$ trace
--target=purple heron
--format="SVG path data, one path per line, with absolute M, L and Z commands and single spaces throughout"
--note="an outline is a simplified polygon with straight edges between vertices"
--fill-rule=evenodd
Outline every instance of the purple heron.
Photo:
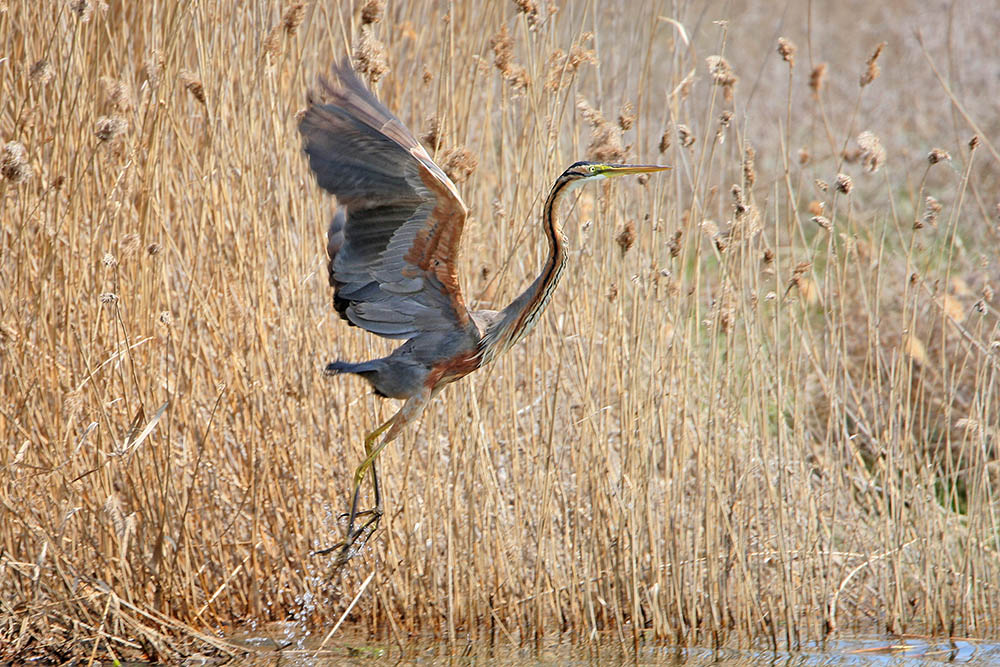
M 348 323 L 383 337 L 407 341 L 386 357 L 359 362 L 334 361 L 325 368 L 328 374 L 352 373 L 367 380 L 379 396 L 404 400 L 400 410 L 364 438 L 365 458 L 356 470 L 345 541 L 318 553 L 342 549 L 338 562 L 345 563 L 359 537 L 374 533 L 382 514 L 382 497 L 376 470 L 376 457 L 407 423 L 419 417 L 430 400 L 444 387 L 488 363 L 522 339 L 537 323 L 562 275 L 566 261 L 565 238 L 555 215 L 559 201 L 578 185 L 601 178 L 660 171 L 670 167 L 655 165 L 617 165 L 576 161 L 557 178 L 545 202 L 541 221 L 550 251 L 540 275 L 502 311 L 467 309 L 456 274 L 456 263 L 467 210 L 455 186 L 406 127 L 365 88 L 346 61 L 333 67 L 334 81 L 320 80 L 324 101 L 311 95 L 299 126 L 309 163 L 319 185 L 337 197 L 338 207 L 328 230 L 329 275 L 335 309 Z M 374 489 L 375 508 L 358 512 L 360 487 L 369 469 Z M 355 522 L 364 515 L 368 519 L 356 527 Z

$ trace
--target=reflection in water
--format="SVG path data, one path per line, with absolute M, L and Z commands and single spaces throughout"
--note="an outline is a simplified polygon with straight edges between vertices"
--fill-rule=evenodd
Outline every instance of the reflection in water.
M 252 651 L 245 665 L 272 664 L 278 659 L 283 665 L 371 664 L 373 659 L 390 660 L 397 664 L 456 664 L 465 665 L 488 664 L 514 667 L 542 665 L 610 665 L 614 664 L 681 665 L 688 667 L 770 666 L 779 667 L 858 666 L 914 667 L 945 663 L 983 665 L 1000 664 L 1000 645 L 968 640 L 929 639 L 912 637 L 839 640 L 804 645 L 801 650 L 792 651 L 680 648 L 660 645 L 640 647 L 638 656 L 623 652 L 619 643 L 565 644 L 544 645 L 541 649 L 510 647 L 460 641 L 455 643 L 422 641 L 417 639 L 402 647 L 392 642 L 380 643 L 340 633 L 320 650 L 320 639 L 299 637 L 289 642 L 287 628 L 272 625 L 264 632 L 247 633 L 230 639 Z

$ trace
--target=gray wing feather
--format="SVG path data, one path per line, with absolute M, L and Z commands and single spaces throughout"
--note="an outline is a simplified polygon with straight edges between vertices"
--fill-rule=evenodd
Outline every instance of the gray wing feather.
M 388 338 L 410 338 L 427 331 L 471 330 L 474 326 L 462 297 L 453 271 L 466 210 L 454 186 L 399 120 L 386 110 L 359 81 L 345 62 L 333 69 L 337 84 L 321 81 L 327 104 L 312 99 L 299 125 L 309 163 L 320 186 L 337 196 L 339 207 L 328 231 L 329 276 L 336 308 L 348 322 Z

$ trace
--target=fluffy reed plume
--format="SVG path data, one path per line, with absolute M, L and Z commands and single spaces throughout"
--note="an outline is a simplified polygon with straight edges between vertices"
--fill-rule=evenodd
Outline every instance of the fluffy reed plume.
M 634 109 L 631 103 L 626 102 L 621 109 L 618 120 L 618 124 L 622 131 L 627 131 L 631 129 L 636 119 Z
M 359 71 L 367 75 L 370 81 L 377 82 L 389 71 L 388 62 L 388 55 L 383 43 L 376 38 L 373 32 L 371 24 L 365 24 L 361 26 L 358 42 L 354 52 L 354 60 Z
M 928 155 L 928 162 L 932 165 L 944 161 L 951 161 L 951 155 L 945 150 L 938 148 L 933 148 Z
M 658 150 L 660 154 L 665 153 L 669 148 L 671 144 L 671 136 L 669 128 L 666 128 L 661 136 L 658 146 Z
M 27 160 L 27 151 L 22 143 L 14 141 L 10 141 L 5 144 L 0 152 L 0 175 L 9 182 L 15 185 L 26 181 L 31 175 L 32 171 Z
M 90 20 L 93 10 L 93 4 L 88 0 L 69 0 L 68 5 L 72 13 L 74 13 L 80 20 L 80 21 L 85 23 Z
M 50 82 L 54 76 L 54 70 L 47 58 L 42 58 L 34 62 L 29 71 L 29 77 L 31 81 L 43 86 Z
M 494 54 L 494 63 L 496 67 L 505 77 L 510 70 L 513 60 L 513 40 L 505 23 L 499 31 L 490 38 L 490 45 Z
M 723 89 L 724 99 L 728 102 L 732 102 L 734 97 L 734 90 L 738 81 L 737 77 L 726 59 L 717 55 L 713 55 L 706 58 L 707 64 L 714 83 Z
M 886 42 L 882 42 L 876 46 L 866 63 L 866 68 L 860 79 L 860 86 L 864 88 L 876 80 L 880 74 L 880 68 L 877 62 L 886 45 Z
M 368 0 L 363 7 L 361 13 L 361 21 L 363 25 L 367 25 L 377 23 L 381 21 L 385 10 L 385 0 Z
M 756 181 L 756 171 L 755 167 L 756 153 L 752 146 L 747 145 L 744 151 L 744 155 L 742 165 L 743 178 L 747 188 L 752 189 Z
M 529 84 L 526 68 L 514 62 L 513 53 L 514 41 L 507 28 L 504 24 L 500 31 L 491 38 L 490 44 L 494 54 L 494 65 L 500 72 L 504 79 L 508 81 L 514 90 L 524 90 Z
M 424 125 L 427 129 L 419 136 L 422 142 L 433 155 L 441 146 L 443 138 L 441 123 L 439 118 L 436 114 L 428 117 L 425 121 Z
M 200 79 L 192 72 L 183 68 L 179 74 L 179 78 L 183 87 L 202 105 L 206 105 L 206 97 L 204 87 Z
M 862 163 L 866 170 L 872 173 L 876 172 L 884 163 L 886 158 L 886 152 L 878 137 L 868 130 L 860 134 L 856 140 L 861 152 L 861 156 Z
M 588 159 L 601 162 L 623 162 L 626 151 L 621 142 L 621 130 L 613 124 L 607 121 L 599 110 L 592 107 L 584 98 L 580 97 L 577 102 L 577 107 L 591 128 L 591 140 L 587 150 Z
M 141 247 L 141 242 L 138 234 L 132 233 L 127 233 L 119 241 L 119 251 L 123 260 L 126 260 L 137 255 Z
M 95 124 L 95 134 L 101 142 L 112 142 L 123 137 L 128 127 L 127 121 L 122 117 L 118 115 L 100 116 Z
M 583 33 L 572 45 L 568 54 L 561 49 L 556 49 L 550 53 L 547 62 L 547 77 L 546 88 L 551 91 L 557 91 L 567 87 L 582 65 L 596 63 L 596 52 L 585 47 L 584 43 L 591 41 L 594 36 L 590 33 Z
M 790 68 L 793 68 L 795 63 L 795 55 L 797 48 L 793 42 L 783 37 L 778 39 L 778 46 L 777 51 L 784 61 L 788 63 Z
M 283 13 L 282 18 L 282 24 L 286 35 L 291 36 L 295 35 L 304 18 L 305 10 L 305 2 L 295 2 L 288 6 Z
M 809 83 L 813 98 L 817 100 L 820 98 L 825 81 L 827 70 L 827 63 L 818 63 L 812 70 L 810 74 Z
M 934 196 L 926 196 L 925 203 L 924 213 L 922 217 L 914 222 L 913 229 L 920 229 L 927 225 L 932 227 L 936 226 L 939 215 L 942 209 L 940 202 Z
M 106 104 L 114 110 L 121 113 L 126 113 L 132 109 L 132 98 L 125 83 L 110 76 L 102 76 L 99 81 L 101 86 Z
M 463 146 L 459 146 L 446 151 L 442 159 L 442 168 L 449 178 L 457 184 L 465 183 L 478 166 L 478 158 L 467 148 Z
M 830 220 L 826 217 L 821 215 L 812 216 L 811 220 L 816 224 L 822 228 L 827 231 L 832 231 L 832 224 Z
M 848 175 L 843 173 L 839 173 L 836 178 L 835 189 L 839 192 L 845 194 L 849 194 L 853 187 L 853 179 Z
M 676 126 L 679 140 L 682 146 L 689 149 L 695 143 L 696 137 L 689 127 L 685 124 L 679 124 Z
M 524 15 L 530 29 L 534 30 L 539 25 L 539 12 L 536 0 L 513 0 L 516 6 L 519 14 Z
M 621 250 L 623 257 L 634 244 L 636 239 L 636 228 L 634 220 L 628 220 L 619 231 L 615 238 L 616 243 L 618 244 Z
M 144 61 L 143 68 L 143 73 L 148 81 L 155 86 L 160 82 L 163 69 L 165 63 L 165 59 L 162 52 L 157 49 L 153 49 L 149 54 Z
M 683 230 L 678 229 L 673 234 L 667 244 L 667 248 L 669 253 L 672 258 L 678 257 L 682 249 Z

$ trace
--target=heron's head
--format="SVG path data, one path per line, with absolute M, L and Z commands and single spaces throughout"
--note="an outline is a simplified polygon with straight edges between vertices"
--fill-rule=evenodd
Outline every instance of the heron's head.
M 562 178 L 570 181 L 570 187 L 574 188 L 586 182 L 603 178 L 610 178 L 618 176 L 655 172 L 670 169 L 670 166 L 655 165 L 606 164 L 598 162 L 582 161 L 573 164 L 563 173 Z

